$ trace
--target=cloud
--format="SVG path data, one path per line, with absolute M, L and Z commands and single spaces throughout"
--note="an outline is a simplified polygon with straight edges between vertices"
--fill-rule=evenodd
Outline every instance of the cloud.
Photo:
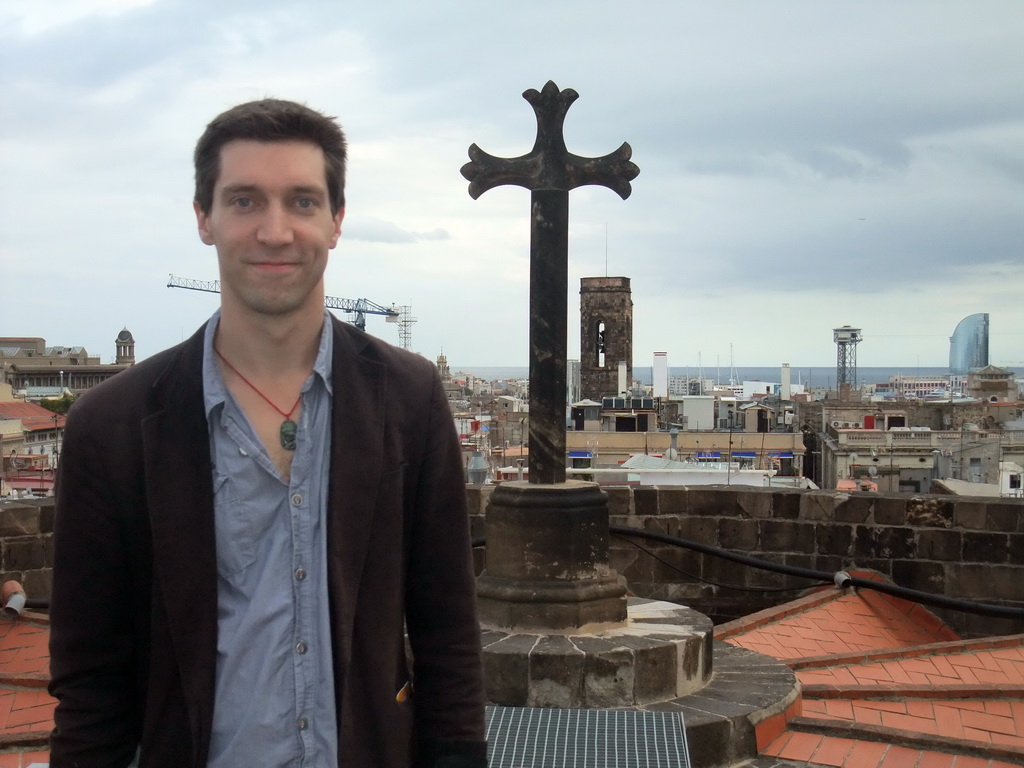
M 400 227 L 395 223 L 371 217 L 353 218 L 350 222 L 347 218 L 344 227 L 345 239 L 370 242 L 395 244 L 450 240 L 450 234 L 442 228 L 424 232 L 411 231 Z

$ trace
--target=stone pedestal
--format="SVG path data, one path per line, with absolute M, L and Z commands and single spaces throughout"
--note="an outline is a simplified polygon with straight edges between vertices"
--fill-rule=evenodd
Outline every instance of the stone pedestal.
M 625 581 L 608 565 L 608 497 L 595 483 L 571 481 L 553 484 L 504 483 L 494 490 L 486 514 L 486 568 L 478 580 L 478 599 L 483 632 L 484 675 L 488 701 L 507 706 L 577 708 L 636 707 L 674 699 L 700 689 L 711 676 L 711 621 L 701 614 L 679 605 L 633 598 L 627 603 Z
M 478 580 L 477 589 L 481 624 L 490 629 L 563 631 L 622 624 L 627 617 L 625 580 L 608 565 L 608 514 L 606 494 L 594 483 L 575 481 L 544 485 L 516 481 L 500 484 L 492 494 L 486 516 L 487 546 L 486 567 Z

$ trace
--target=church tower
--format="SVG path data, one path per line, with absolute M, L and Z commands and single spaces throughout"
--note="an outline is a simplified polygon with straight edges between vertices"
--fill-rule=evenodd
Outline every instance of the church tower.
M 125 327 L 117 336 L 115 343 L 116 347 L 116 353 L 115 364 L 120 365 L 135 365 L 135 353 L 134 351 L 135 341 L 131 332 Z
M 632 380 L 632 305 L 630 277 L 585 277 L 581 279 L 580 298 L 581 332 L 580 393 L 582 398 L 598 401 L 602 398 L 619 394 L 619 364 L 624 361 L 626 369 L 626 387 Z

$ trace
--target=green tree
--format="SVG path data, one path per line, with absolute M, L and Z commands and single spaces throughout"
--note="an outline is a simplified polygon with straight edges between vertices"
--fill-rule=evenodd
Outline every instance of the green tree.
M 74 396 L 66 394 L 58 399 L 42 399 L 39 404 L 46 409 L 57 414 L 65 415 L 76 400 Z

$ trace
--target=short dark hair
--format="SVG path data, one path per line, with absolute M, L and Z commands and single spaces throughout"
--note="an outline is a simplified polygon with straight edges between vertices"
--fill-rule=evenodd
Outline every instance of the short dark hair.
M 205 214 L 212 208 L 214 188 L 219 174 L 220 152 L 223 146 L 233 140 L 252 140 L 266 142 L 305 141 L 319 146 L 324 153 L 327 185 L 332 215 L 345 206 L 344 194 L 346 159 L 346 141 L 343 131 L 334 118 L 292 101 L 273 99 L 263 99 L 240 104 L 222 113 L 211 121 L 197 143 L 194 154 L 195 178 L 195 201 Z

